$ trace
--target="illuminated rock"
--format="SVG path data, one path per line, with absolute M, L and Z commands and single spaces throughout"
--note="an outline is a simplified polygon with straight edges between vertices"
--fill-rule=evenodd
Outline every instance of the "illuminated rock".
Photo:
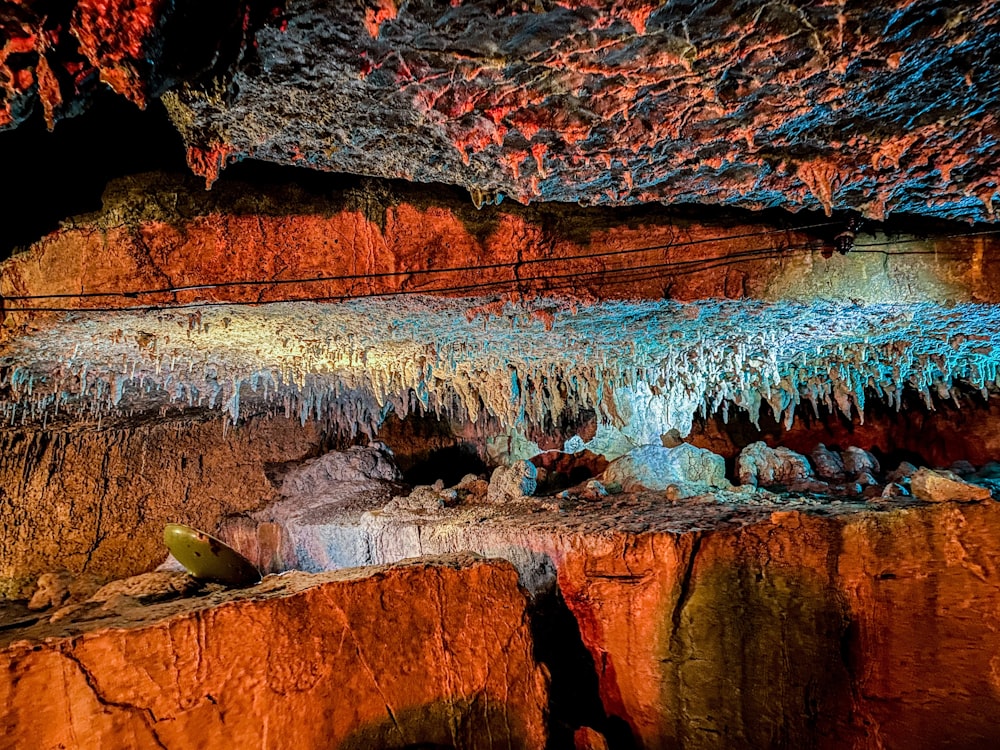
M 825 444 L 819 443 L 809 456 L 817 476 L 821 479 L 827 481 L 840 482 L 845 479 L 845 466 L 840 454 L 826 448 Z
M 64 621 L 4 638 L 0 650 L 0 730 L 12 746 L 68 747 L 129 746 L 141 747 L 252 746 L 367 748 L 397 745 L 467 748 L 544 747 L 548 736 L 544 721 L 548 698 L 546 677 L 533 658 L 524 594 L 510 565 L 465 555 L 428 560 L 384 568 L 313 576 L 301 573 L 269 578 L 255 588 L 124 609 L 124 613 L 81 622 Z
M 737 473 L 741 484 L 764 487 L 793 485 L 813 479 L 813 472 L 806 457 L 782 446 L 772 449 L 760 440 L 746 447 L 740 454 L 737 461 Z
M 856 477 L 861 474 L 865 473 L 876 475 L 880 473 L 880 466 L 878 460 L 870 452 L 855 446 L 849 446 L 841 453 L 846 473 L 852 477 Z
M 497 467 L 491 476 L 487 493 L 487 501 L 491 503 L 500 503 L 517 502 L 528 496 L 533 495 L 537 488 L 537 468 L 528 461 L 521 460 L 508 467 Z
M 705 485 L 704 487 L 726 488 L 730 486 L 725 474 L 725 463 L 722 457 L 705 450 L 686 444 L 682 444 L 673 448 L 651 445 L 635 449 L 626 455 L 611 462 L 604 474 L 605 483 L 616 482 L 626 491 L 645 489 L 663 492 L 670 485 L 675 483 Z
M 972 502 L 990 500 L 992 496 L 991 492 L 988 488 L 965 481 L 950 471 L 937 471 L 925 468 L 921 468 L 910 476 L 910 487 L 913 494 L 917 499 L 933 502 Z

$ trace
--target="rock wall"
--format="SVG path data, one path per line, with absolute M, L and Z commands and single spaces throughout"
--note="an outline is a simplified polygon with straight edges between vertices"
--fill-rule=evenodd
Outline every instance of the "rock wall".
M 181 305 L 199 302 L 253 303 L 412 293 L 440 293 L 455 297 L 497 294 L 564 296 L 584 302 L 613 299 L 731 299 L 798 300 L 820 298 L 865 302 L 1000 301 L 1000 288 L 996 283 L 1000 245 L 992 235 L 922 239 L 903 233 L 858 236 L 856 251 L 845 257 L 829 251 L 842 223 L 821 221 L 811 228 L 793 229 L 785 217 L 749 223 L 746 215 L 722 214 L 711 220 L 690 211 L 645 208 L 619 211 L 556 204 L 528 207 L 506 204 L 477 209 L 459 192 L 439 187 L 420 189 L 377 181 L 310 189 L 289 185 L 253 186 L 227 181 L 208 194 L 189 179 L 150 173 L 114 182 L 106 191 L 102 212 L 67 219 L 63 227 L 0 266 L 0 286 L 8 330 L 26 322 L 25 308 L 83 309 Z
M 114 618 L 88 623 L 71 635 L 42 632 L 0 647 L 0 748 L 57 747 L 67 748 L 154 747 L 181 750 L 196 747 L 335 748 L 339 749 L 426 747 L 534 749 L 546 746 L 547 679 L 533 657 L 524 596 L 512 566 L 461 555 L 389 567 L 312 576 L 300 573 L 269 578 L 253 589 L 140 608 Z
M 595 666 L 606 720 L 592 722 L 612 737 L 624 724 L 641 748 L 756 748 L 765 747 L 882 749 L 891 748 L 987 747 L 1000 740 L 993 717 L 1000 708 L 1000 680 L 995 655 L 1000 649 L 1000 636 L 993 625 L 999 595 L 996 530 L 1000 521 L 1000 504 L 918 504 L 902 500 L 877 511 L 856 506 L 727 505 L 713 498 L 668 504 L 659 495 L 644 501 L 613 497 L 551 512 L 521 507 L 507 511 L 477 507 L 432 511 L 376 511 L 351 520 L 327 506 L 325 521 L 313 515 L 313 528 L 290 528 L 300 554 L 324 540 L 379 564 L 413 555 L 469 549 L 515 562 L 524 585 L 542 599 L 555 586 L 576 622 L 563 636 L 577 628 Z
M 819 419 L 804 411 L 789 428 L 776 423 L 770 414 L 762 411 L 759 430 L 740 414 L 731 414 L 727 424 L 718 416 L 707 420 L 697 419 L 688 441 L 733 460 L 741 449 L 754 441 L 763 440 L 772 446 L 783 445 L 807 456 L 819 442 L 842 449 L 854 445 L 890 458 L 886 463 L 891 465 L 905 459 L 917 464 L 948 468 L 954 461 L 965 460 L 979 467 L 1000 457 L 1000 399 L 994 393 L 984 400 L 980 393 L 969 390 L 955 390 L 953 401 L 934 397 L 930 409 L 911 394 L 904 398 L 902 408 L 898 411 L 878 401 L 870 401 L 865 408 L 865 423 L 836 414 L 822 414 Z
M 163 524 L 174 521 L 214 530 L 222 516 L 258 508 L 277 496 L 265 473 L 267 464 L 301 460 L 319 452 L 324 440 L 318 428 L 301 426 L 297 421 L 278 419 L 250 422 L 238 431 L 226 430 L 219 421 L 150 424 L 133 428 L 80 431 L 6 431 L 0 437 L 0 596 L 23 596 L 40 573 L 63 569 L 107 579 L 149 570 L 165 558 L 162 536 Z

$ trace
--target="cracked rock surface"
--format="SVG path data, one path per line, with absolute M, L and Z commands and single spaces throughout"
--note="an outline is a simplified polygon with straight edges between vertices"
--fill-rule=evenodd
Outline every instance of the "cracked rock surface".
M 527 602 L 511 565 L 467 555 L 453 555 L 393 566 L 313 575 L 298 573 L 269 578 L 254 588 L 125 609 L 90 621 L 67 620 L 0 638 L 0 725 L 4 746 L 85 747 L 125 746 L 171 748 L 238 746 L 364 748 L 398 746 L 445 746 L 459 748 L 544 747 L 547 735 L 544 720 L 548 697 L 546 677 L 534 660 L 526 616 Z
M 464 185 L 479 203 L 502 198 L 613 204 L 662 201 L 799 209 L 855 209 L 873 218 L 897 212 L 992 221 L 997 187 L 992 167 L 997 158 L 998 34 L 1000 11 L 993 2 L 780 3 L 613 1 L 512 3 L 483 0 L 366 3 L 290 0 L 280 21 L 262 26 L 228 86 L 183 85 L 165 95 L 173 120 L 188 144 L 189 163 L 211 183 L 227 163 L 247 157 L 320 169 Z

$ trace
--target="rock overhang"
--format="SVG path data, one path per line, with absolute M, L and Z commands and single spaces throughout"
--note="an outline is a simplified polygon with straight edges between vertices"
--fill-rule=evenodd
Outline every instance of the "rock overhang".
M 79 111 L 98 79 L 140 104 L 161 93 L 187 146 L 189 165 L 211 183 L 228 163 L 249 158 L 318 169 L 465 186 L 479 204 L 510 197 L 523 202 L 562 201 L 615 205 L 656 202 L 855 211 L 873 218 L 907 213 L 970 221 L 994 221 L 998 140 L 996 55 L 1000 13 L 993 3 L 886 2 L 871 6 L 597 1 L 511 4 L 488 0 L 450 3 L 293 0 L 284 4 L 235 2 L 214 11 L 211 25 L 192 3 L 150 3 L 124 25 L 120 4 L 81 1 L 44 17 L 16 3 L 5 25 L 3 107 L 8 126 L 17 125 L 39 102 L 50 122 Z M 178 39 L 199 29 L 191 55 L 177 55 Z

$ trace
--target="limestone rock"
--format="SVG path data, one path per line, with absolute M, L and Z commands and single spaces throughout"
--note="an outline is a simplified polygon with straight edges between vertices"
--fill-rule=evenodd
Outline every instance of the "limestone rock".
M 44 624 L 0 645 L 0 729 L 3 747 L 272 747 L 359 750 L 382 747 L 535 748 L 546 747 L 547 679 L 534 658 L 525 595 L 510 564 L 460 554 L 402 564 L 315 576 L 299 572 L 270 577 L 252 589 L 166 602 L 122 615 L 75 621 L 70 626 Z
M 966 460 L 959 460 L 952 463 L 948 468 L 948 470 L 957 475 L 963 477 L 971 476 L 977 473 L 974 465 L 970 462 Z
M 994 461 L 990 461 L 981 467 L 977 474 L 978 477 L 985 479 L 1000 479 L 1000 462 Z
M 879 473 L 880 467 L 878 460 L 870 452 L 855 446 L 850 446 L 842 452 L 842 457 L 846 473 L 852 477 L 857 477 L 864 473 L 875 475 Z
M 32 610 L 40 610 L 52 607 L 59 607 L 70 597 L 69 586 L 73 578 L 69 572 L 48 573 L 42 574 L 38 579 L 35 590 L 28 603 L 28 608 Z
M 67 571 L 43 573 L 38 579 L 37 586 L 28 603 L 28 608 L 34 610 L 42 610 L 51 607 L 57 608 L 69 602 L 78 602 L 89 597 L 101 587 L 94 576 L 87 574 L 75 575 Z
M 827 448 L 824 444 L 820 442 L 809 456 L 819 478 L 827 481 L 836 482 L 842 481 L 846 478 L 844 461 L 838 453 Z
M 489 482 L 474 474 L 466 474 L 454 488 L 457 492 L 458 500 L 472 503 L 481 502 L 485 500 L 487 496 L 489 487 Z
M 527 496 L 533 495 L 537 488 L 537 469 L 533 464 L 524 460 L 520 460 L 508 467 L 499 467 L 495 469 L 491 477 L 487 493 L 487 502 L 492 503 L 504 503 L 521 501 Z
M 876 485 L 877 481 L 871 473 L 866 471 L 857 474 L 854 478 L 855 482 L 865 487 Z
M 740 483 L 763 487 L 786 486 L 809 480 L 813 477 L 813 472 L 806 457 L 783 446 L 773 449 L 769 447 L 761 440 L 747 446 L 741 451 L 737 460 L 737 472 Z
M 281 494 L 285 496 L 320 495 L 328 493 L 331 484 L 348 481 L 355 482 L 375 479 L 390 482 L 399 482 L 402 477 L 389 449 L 380 442 L 367 447 L 353 446 L 343 451 L 332 451 L 312 460 L 307 461 L 285 474 L 281 483 Z
M 574 750 L 608 750 L 609 746 L 606 737 L 601 733 L 590 727 L 580 727 L 574 733 L 573 739 L 574 743 Z
M 725 466 L 724 459 L 708 450 L 685 443 L 672 448 L 655 445 L 642 446 L 611 462 L 604 473 L 603 480 L 605 484 L 618 483 L 626 492 L 644 489 L 663 492 L 672 484 L 698 484 L 725 489 L 730 486 L 725 476 Z
M 911 463 L 903 461 L 894 471 L 890 472 L 886 478 L 888 482 L 900 482 L 904 480 L 908 481 L 911 476 L 917 471 L 917 467 Z
M 910 485 L 912 493 L 916 499 L 933 502 L 972 502 L 988 500 L 993 496 L 987 488 L 965 481 L 950 471 L 921 468 L 910 477 Z
M 452 489 L 450 496 L 445 494 L 447 490 L 437 488 L 427 485 L 421 485 L 414 488 L 409 495 L 395 497 L 383 508 L 384 512 L 404 511 L 413 512 L 432 512 L 442 509 L 448 505 L 450 499 L 454 505 L 455 493 Z
M 106 602 L 117 596 L 127 596 L 142 602 L 162 601 L 183 596 L 201 588 L 202 584 L 186 573 L 154 571 L 111 582 L 100 588 L 86 601 L 93 602 Z
M 888 483 L 883 489 L 881 493 L 882 498 L 906 497 L 910 495 L 910 491 L 904 486 L 898 483 Z

